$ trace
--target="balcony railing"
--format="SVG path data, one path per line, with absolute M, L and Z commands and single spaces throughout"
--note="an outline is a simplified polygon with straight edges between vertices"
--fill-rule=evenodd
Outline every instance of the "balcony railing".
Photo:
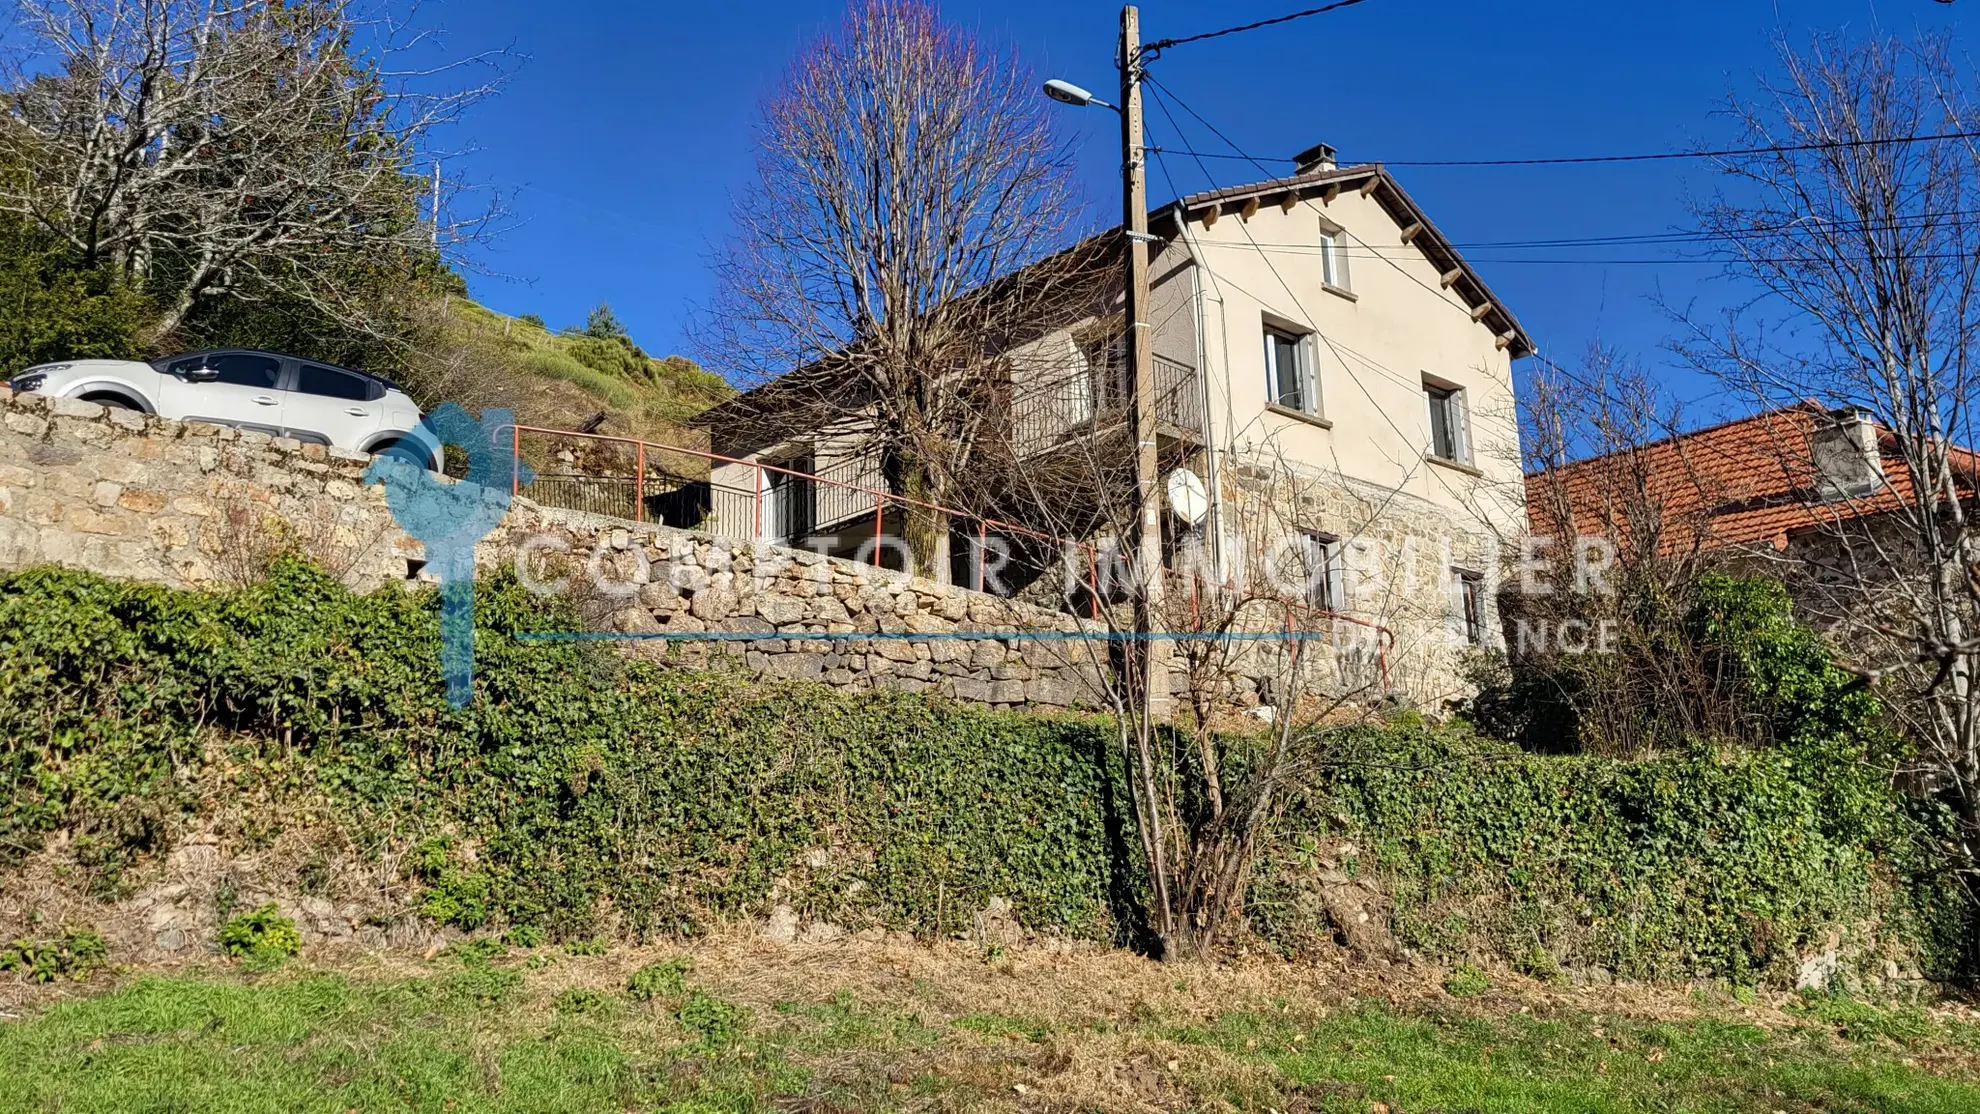
M 1125 424 L 1128 412 L 1128 371 L 1120 361 L 1110 360 L 1090 371 L 1058 377 L 1018 390 L 1011 404 L 1010 439 L 1020 457 L 1047 451 L 1069 441 Z M 1203 432 L 1202 393 L 1196 370 L 1185 363 L 1156 355 L 1153 359 L 1156 421 L 1167 430 L 1200 438 Z

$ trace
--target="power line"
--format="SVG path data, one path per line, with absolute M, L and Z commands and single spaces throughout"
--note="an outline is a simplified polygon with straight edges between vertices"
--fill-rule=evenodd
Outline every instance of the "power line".
M 1721 158 L 1867 147 L 1901 146 L 1917 143 L 1980 139 L 1980 131 L 1954 131 L 1912 136 L 1899 136 L 1873 139 L 1824 141 L 1804 144 L 1742 147 L 1683 152 L 1649 152 L 1579 156 L 1554 156 L 1510 159 L 1440 159 L 1418 160 L 1377 159 L 1368 161 L 1381 166 L 1425 168 L 1488 168 L 1606 164 Z M 1184 151 L 1196 157 L 1246 161 L 1263 167 L 1264 163 L 1297 163 L 1297 159 L 1287 156 L 1228 155 Z
M 1511 159 L 1431 160 L 1382 160 L 1382 165 L 1413 167 L 1506 167 L 1640 162 L 1716 158 L 1768 154 L 1792 153 L 1850 148 L 1895 146 L 1916 143 L 1980 138 L 1980 131 L 1957 131 L 1915 136 L 1902 136 L 1874 139 L 1825 141 L 1793 145 L 1760 146 L 1699 151 Z
M 1367 0 L 1339 0 L 1323 6 L 1216 31 L 1174 38 L 1161 39 L 1144 45 L 1141 50 L 1144 59 L 1172 47 L 1202 41 L 1281 24 L 1308 17 L 1323 14 L 1367 2 Z

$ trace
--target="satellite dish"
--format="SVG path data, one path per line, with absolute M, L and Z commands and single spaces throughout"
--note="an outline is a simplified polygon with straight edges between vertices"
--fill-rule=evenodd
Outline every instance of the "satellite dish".
M 1178 469 L 1170 473 L 1167 482 L 1168 499 L 1173 512 L 1191 527 L 1199 525 L 1208 513 L 1209 497 L 1204 482 L 1194 473 L 1184 469 Z

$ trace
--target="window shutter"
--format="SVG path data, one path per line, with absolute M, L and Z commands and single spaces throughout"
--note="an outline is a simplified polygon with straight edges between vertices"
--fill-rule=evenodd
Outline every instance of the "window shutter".
M 1436 426 L 1434 410 L 1437 403 L 1427 382 L 1421 392 L 1424 405 L 1425 423 L 1424 430 L 1426 438 L 1424 451 L 1432 455 L 1437 451 L 1435 432 Z
M 1468 391 L 1459 389 L 1453 392 L 1451 397 L 1450 418 L 1453 426 L 1451 435 L 1455 453 L 1455 459 L 1465 463 L 1472 463 L 1468 435 L 1469 428 Z
M 1327 598 L 1329 609 L 1339 612 L 1345 612 L 1349 609 L 1346 594 L 1346 579 L 1344 575 L 1344 550 L 1341 542 L 1332 542 L 1325 545 L 1327 561 L 1326 566 Z
M 1332 239 L 1334 246 L 1335 270 L 1335 285 L 1344 290 L 1352 290 L 1349 265 L 1348 249 L 1350 241 L 1345 231 L 1334 233 Z
M 1264 359 L 1267 382 L 1268 400 L 1269 404 L 1277 404 L 1281 396 L 1279 385 L 1279 371 L 1277 367 L 1276 352 L 1277 347 L 1272 333 L 1269 329 L 1263 333 Z
M 1320 414 L 1317 372 L 1317 339 L 1312 333 L 1301 337 L 1301 393 L 1302 409 L 1309 414 Z

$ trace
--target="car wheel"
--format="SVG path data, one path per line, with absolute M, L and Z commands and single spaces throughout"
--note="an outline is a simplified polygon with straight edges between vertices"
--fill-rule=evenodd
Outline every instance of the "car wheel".
M 141 412 L 139 407 L 123 396 L 111 394 L 91 394 L 82 396 L 79 400 L 95 403 L 113 409 Z
M 382 455 L 401 443 L 403 439 L 396 438 L 380 443 L 369 451 L 375 455 Z M 436 470 L 434 466 L 435 462 L 430 454 L 422 464 L 429 471 Z

